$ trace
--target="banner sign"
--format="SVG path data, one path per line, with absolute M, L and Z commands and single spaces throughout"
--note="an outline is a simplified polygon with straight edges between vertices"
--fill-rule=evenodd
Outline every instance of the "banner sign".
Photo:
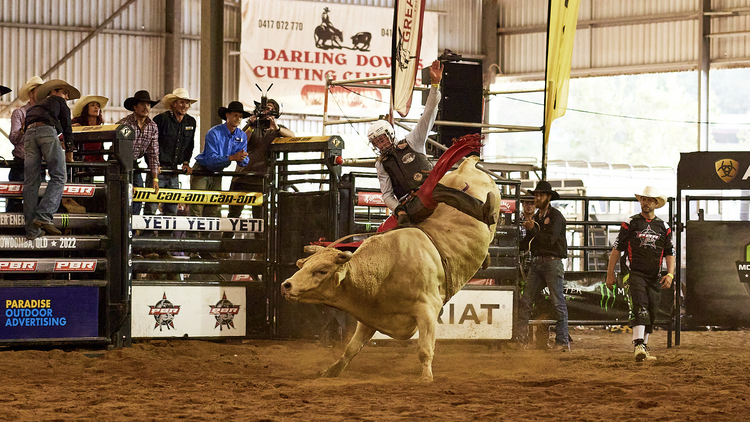
M 426 0 L 395 0 L 393 25 L 392 48 L 392 70 L 391 89 L 393 101 L 393 109 L 403 117 L 407 115 L 410 108 L 413 90 L 417 72 L 422 66 L 418 66 L 422 39 L 422 26 Z
M 382 198 L 382 194 L 377 192 L 357 192 L 357 206 L 364 206 L 385 207 L 386 205 Z
M 247 307 L 245 287 L 204 286 L 132 286 L 132 334 L 133 338 L 154 337 L 212 337 L 245 336 L 246 332 Z
M 0 273 L 24 273 L 28 272 L 41 273 L 47 273 L 60 272 L 64 273 L 73 272 L 87 272 L 102 271 L 106 270 L 106 259 L 68 259 L 46 258 L 38 259 L 0 259 Z
M 261 95 L 273 84 L 267 96 L 279 102 L 283 113 L 322 114 L 325 95 L 325 80 L 328 75 L 334 80 L 346 80 L 391 74 L 393 8 L 300 1 L 282 1 L 268 2 L 242 0 L 242 29 L 239 98 L 247 108 L 254 109 L 253 100 L 260 101 Z M 388 111 L 389 95 L 387 90 L 374 88 L 337 86 L 331 89 L 332 95 L 329 99 L 329 108 L 334 114 L 358 116 L 376 116 Z M 423 39 L 419 56 L 421 60 L 415 60 L 415 69 L 423 68 L 438 57 L 438 14 L 426 12 L 423 21 Z M 386 85 L 391 83 L 386 79 L 375 83 Z
M 92 197 L 94 194 L 96 186 L 94 185 L 66 184 L 63 190 L 63 197 Z M 22 196 L 23 190 L 23 182 L 0 182 L 0 196 L 8 196 L 13 197 Z M 40 188 L 39 193 L 40 196 L 44 194 L 47 184 L 43 183 Z
M 550 0 L 549 5 L 548 35 L 547 40 L 546 87 L 544 130 L 544 137 L 545 149 L 549 140 L 550 129 L 553 120 L 564 115 L 567 108 L 568 93 L 573 50 L 580 4 L 580 0 Z
M 686 227 L 686 265 L 685 324 L 691 326 L 707 326 L 750 327 L 750 279 L 746 277 L 750 264 L 750 223 L 745 221 L 688 221 Z
M 133 187 L 133 202 L 142 202 L 175 203 L 213 205 L 245 205 L 258 206 L 263 204 L 263 197 L 262 193 L 210 191 L 182 190 L 174 189 L 159 189 L 158 193 L 154 193 L 153 188 L 149 188 Z
M 65 286 L 63 287 L 24 287 L 0 288 L 0 303 L 4 304 L 3 317 L 0 321 L 0 340 L 35 339 L 52 339 L 98 337 L 99 333 L 98 326 L 99 288 L 84 286 Z
M 59 228 L 79 228 L 90 229 L 106 227 L 107 217 L 102 214 L 95 215 L 85 214 L 53 214 L 53 225 Z M 6 228 L 17 227 L 25 227 L 25 218 L 23 214 L 19 213 L 0 213 L 0 227 Z
M 0 236 L 0 250 L 96 250 L 101 249 L 104 244 L 104 236 L 73 237 L 65 236 L 42 236 L 30 241 L 23 236 Z
M 699 152 L 681 153 L 677 171 L 678 188 L 683 189 L 750 189 L 750 152 L 745 151 L 735 152 Z
M 260 233 L 264 231 L 264 220 L 260 219 L 230 218 L 208 217 L 172 216 L 132 215 L 132 230 L 169 230 L 192 231 L 221 232 L 233 232 Z
M 461 290 L 444 305 L 438 318 L 438 323 L 436 329 L 436 339 L 504 339 L 508 340 L 512 338 L 513 305 L 513 290 L 492 289 L 491 287 L 473 288 L 469 287 Z M 388 339 L 391 338 L 377 331 L 373 339 Z M 418 333 L 413 336 L 414 339 L 418 338 Z

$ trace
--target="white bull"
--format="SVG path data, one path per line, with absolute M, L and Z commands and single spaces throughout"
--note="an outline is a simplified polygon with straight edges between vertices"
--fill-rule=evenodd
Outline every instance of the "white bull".
M 489 226 L 445 204 L 439 204 L 432 216 L 416 227 L 393 230 L 368 238 L 354 253 L 316 246 L 305 247 L 307 251 L 316 250 L 315 254 L 296 263 L 300 270 L 281 284 L 282 294 L 286 299 L 299 302 L 325 304 L 350 313 L 358 320 L 356 330 L 340 359 L 321 374 L 330 377 L 338 376 L 353 358 L 377 331 L 397 339 L 410 339 L 419 329 L 418 352 L 422 367 L 420 381 L 433 381 L 432 366 L 437 320 L 443 304 L 469 281 L 487 258 L 488 247 L 495 234 L 495 225 Z M 483 200 L 493 191 L 496 199 L 493 211 L 497 217 L 500 203 L 500 192 L 490 177 L 476 168 L 478 157 L 468 157 L 458 169 L 444 176 L 441 184 L 463 190 L 475 197 Z

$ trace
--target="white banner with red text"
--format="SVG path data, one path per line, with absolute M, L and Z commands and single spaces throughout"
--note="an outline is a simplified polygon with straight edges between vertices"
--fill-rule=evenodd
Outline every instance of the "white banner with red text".
M 354 79 L 391 74 L 391 59 L 393 8 L 297 1 L 276 1 L 242 0 L 242 28 L 239 99 L 247 107 L 254 109 L 253 101 L 260 101 L 261 95 L 268 90 L 268 98 L 278 101 L 283 113 L 322 114 L 325 94 L 325 79 L 328 74 L 335 80 Z M 385 89 L 350 87 L 332 87 L 333 96 L 329 100 L 329 113 L 350 116 L 374 116 L 387 113 L 389 108 L 389 91 Z M 424 17 L 419 69 L 428 66 L 438 56 L 438 13 L 426 12 Z M 389 79 L 375 83 L 390 84 Z M 421 75 L 417 72 L 418 83 Z

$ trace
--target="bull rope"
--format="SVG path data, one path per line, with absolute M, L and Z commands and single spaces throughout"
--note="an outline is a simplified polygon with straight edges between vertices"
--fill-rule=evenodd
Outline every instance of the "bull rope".
M 433 245 L 437 251 L 440 257 L 441 262 L 445 275 L 445 297 L 442 304 L 445 304 L 455 293 L 452 281 L 452 277 L 448 261 L 447 260 L 441 249 L 432 237 L 422 227 L 418 226 L 413 227 L 422 231 L 426 235 Z

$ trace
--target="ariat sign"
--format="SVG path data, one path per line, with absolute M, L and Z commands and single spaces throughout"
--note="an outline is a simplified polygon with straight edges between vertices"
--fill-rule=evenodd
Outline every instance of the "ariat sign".
M 750 189 L 750 152 L 744 151 L 740 152 L 702 152 L 682 153 L 677 171 L 678 187 L 682 189 Z

